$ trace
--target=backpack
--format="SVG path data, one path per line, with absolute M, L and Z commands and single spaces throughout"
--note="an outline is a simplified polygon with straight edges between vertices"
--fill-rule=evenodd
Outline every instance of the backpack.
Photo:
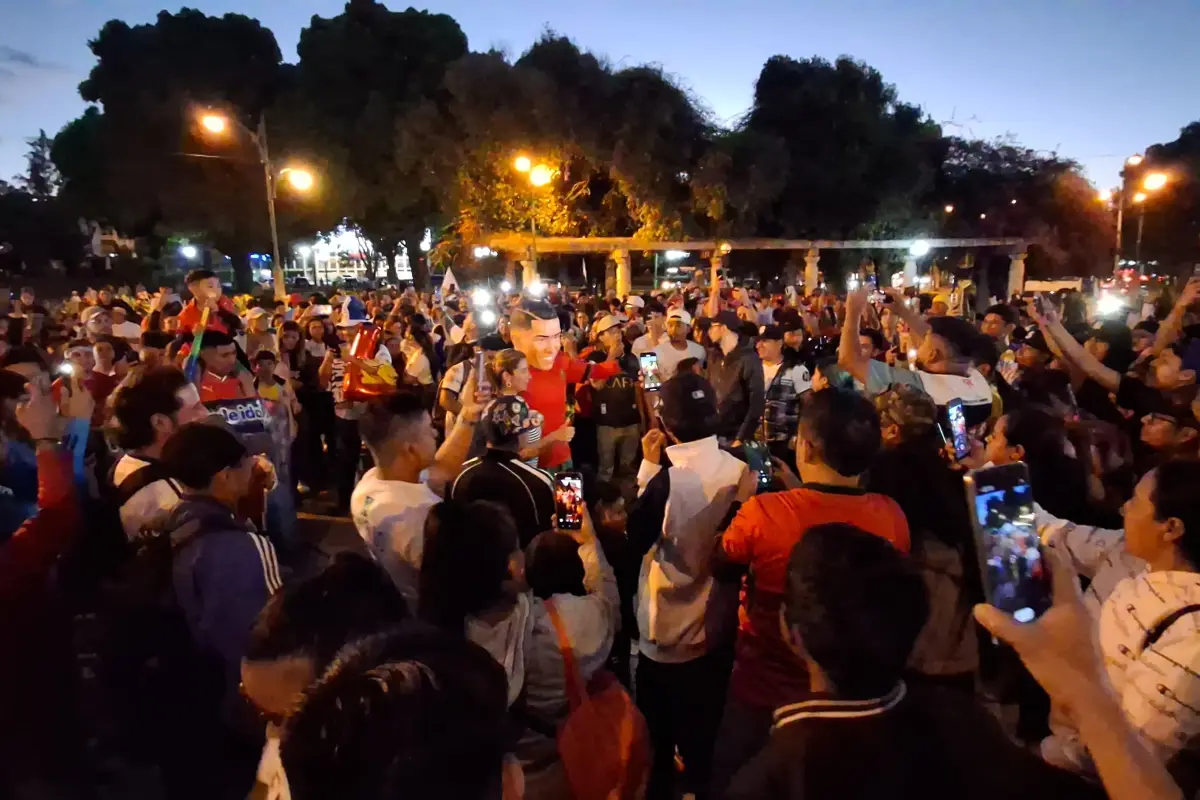
M 645 720 L 628 693 L 611 672 L 602 669 L 585 686 L 578 670 L 565 628 L 552 600 L 544 604 L 555 629 L 563 659 L 569 714 L 557 732 L 557 747 L 575 800 L 626 800 L 643 796 L 650 772 L 651 754 L 648 731 Z

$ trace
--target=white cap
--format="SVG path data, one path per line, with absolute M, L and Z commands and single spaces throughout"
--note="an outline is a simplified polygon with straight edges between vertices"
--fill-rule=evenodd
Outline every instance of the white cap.
M 667 319 L 680 319 L 684 324 L 691 325 L 693 321 L 692 316 L 683 308 L 676 307 L 670 310 L 667 315 Z
M 610 314 L 603 317 L 593 325 L 593 333 L 598 335 L 614 327 L 624 324 L 618 317 Z
M 638 308 L 644 308 L 645 302 L 641 296 L 635 295 L 631 295 L 626 298 L 624 306 L 628 307 L 630 306 Z
M 248 320 L 266 316 L 269 312 L 265 309 L 261 307 L 254 307 L 247 312 L 246 316 Z

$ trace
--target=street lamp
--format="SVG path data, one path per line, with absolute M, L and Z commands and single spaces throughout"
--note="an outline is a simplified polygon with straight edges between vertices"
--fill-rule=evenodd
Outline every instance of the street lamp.
M 1165 173 L 1159 172 L 1147 174 L 1143 181 L 1143 188 L 1148 191 L 1155 191 L 1164 187 L 1168 181 L 1168 177 Z
M 954 212 L 955 208 L 953 204 L 948 204 L 944 206 L 944 211 L 946 214 L 950 214 Z
M 516 171 L 527 176 L 530 184 L 536 188 L 544 187 L 552 181 L 556 171 L 551 167 L 543 163 L 534 164 L 530 158 L 524 155 L 520 155 L 515 158 L 513 164 Z M 531 253 L 530 258 L 534 275 L 537 276 L 536 225 L 536 208 L 530 213 L 531 245 Z M 530 292 L 534 294 L 534 286 L 540 284 L 534 284 L 529 287 Z
M 193 245 L 187 244 L 189 245 L 183 245 L 179 248 L 179 252 L 182 257 L 187 260 L 194 260 L 198 255 L 198 249 Z
M 1098 192 L 1097 196 L 1098 202 L 1107 203 L 1111 201 L 1113 197 L 1113 191 L 1110 189 L 1103 189 Z
M 1125 162 L 1129 166 L 1137 166 L 1141 164 L 1144 160 L 1144 156 L 1140 154 L 1135 154 L 1128 157 Z
M 263 169 L 273 250 L 273 268 L 277 295 L 286 292 L 280 253 L 275 204 L 278 179 L 286 178 L 288 185 L 296 191 L 309 192 L 315 184 L 315 178 L 311 171 L 298 167 L 284 167 L 276 174 L 270 158 L 264 114 L 260 114 L 256 130 L 252 130 L 239 120 L 223 114 L 209 112 L 201 115 L 199 119 L 201 127 L 210 134 L 224 136 L 228 130 L 231 119 L 249 139 L 254 146 Z

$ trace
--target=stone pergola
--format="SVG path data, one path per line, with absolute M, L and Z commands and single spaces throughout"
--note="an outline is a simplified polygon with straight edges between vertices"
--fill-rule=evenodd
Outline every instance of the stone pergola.
M 522 281 L 527 284 L 538 278 L 533 254 L 570 254 L 607 253 L 615 266 L 617 295 L 625 297 L 631 289 L 630 251 L 677 251 L 701 252 L 711 260 L 713 268 L 719 268 L 727 255 L 736 250 L 780 250 L 805 252 L 804 285 L 810 293 L 818 286 L 818 263 L 821 250 L 861 250 L 884 249 L 905 251 L 904 282 L 907 287 L 917 284 L 917 257 L 910 253 L 915 244 L 927 245 L 929 251 L 937 249 L 971 249 L 989 247 L 1009 248 L 1010 265 L 1007 296 L 1020 293 L 1024 282 L 1027 240 L 1018 238 L 903 239 L 885 240 L 832 240 L 738 239 L 672 241 L 649 241 L 628 237 L 532 237 L 519 233 L 502 233 L 489 236 L 480 243 L 502 254 L 509 263 L 520 262 L 523 268 Z

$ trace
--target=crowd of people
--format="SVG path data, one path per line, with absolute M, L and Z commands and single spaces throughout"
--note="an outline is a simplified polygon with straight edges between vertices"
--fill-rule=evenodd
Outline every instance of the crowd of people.
M 1100 316 L 1081 294 L 996 301 L 976 320 L 950 315 L 946 297 L 898 290 L 774 294 L 691 285 L 624 296 L 531 286 L 524 292 L 383 290 L 228 296 L 214 272 L 196 269 L 181 287 L 103 289 L 45 301 L 28 288 L 0 301 L 0 642 L 0 796 L 395 800 L 401 798 L 706 798 L 1043 797 L 1182 798 L 1200 790 L 1200 279 L 1120 319 Z M 981 544 L 964 474 L 1019 462 L 1027 468 L 1034 510 L 1021 518 L 1019 552 L 1048 564 L 1054 604 L 1035 621 L 1013 620 L 1011 602 L 986 588 L 1005 555 Z M 296 531 L 297 508 L 356 529 L 362 547 L 321 559 Z M 947 409 L 961 405 L 970 445 L 957 452 Z

